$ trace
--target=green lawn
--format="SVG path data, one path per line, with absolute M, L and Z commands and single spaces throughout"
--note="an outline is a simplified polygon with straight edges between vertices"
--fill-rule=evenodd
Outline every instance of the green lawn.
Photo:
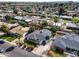
M 71 22 L 71 20 L 64 20 L 64 24 L 65 23 Z
M 30 40 L 26 40 L 25 42 L 26 44 L 36 46 L 38 44 L 36 43 L 35 42 Z
M 11 42 L 12 41 L 17 38 L 15 37 L 8 36 L 2 35 L 4 36 L 0 36 L 0 39 L 3 39 Z

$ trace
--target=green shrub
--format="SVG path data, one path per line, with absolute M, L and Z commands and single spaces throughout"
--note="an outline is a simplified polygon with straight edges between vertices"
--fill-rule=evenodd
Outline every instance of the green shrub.
M 26 42 L 27 44 L 36 46 L 38 44 L 34 42 L 35 41 L 29 40 L 25 40 L 25 44 Z

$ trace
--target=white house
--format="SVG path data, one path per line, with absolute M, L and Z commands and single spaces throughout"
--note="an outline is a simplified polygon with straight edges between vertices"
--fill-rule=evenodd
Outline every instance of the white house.
M 60 18 L 65 19 L 72 19 L 72 16 L 59 16 Z
M 26 16 L 15 16 L 14 18 L 18 20 L 25 20 L 27 22 L 31 22 L 32 20 L 30 17 Z
M 78 29 L 79 31 L 79 25 L 78 25 L 74 23 L 66 23 L 66 27 L 72 29 Z

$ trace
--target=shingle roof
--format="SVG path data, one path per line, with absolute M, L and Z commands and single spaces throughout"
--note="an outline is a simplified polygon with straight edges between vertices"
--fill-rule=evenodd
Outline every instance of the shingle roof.
M 56 38 L 55 43 L 56 46 L 61 47 L 63 46 L 66 47 L 77 50 L 79 50 L 79 35 L 75 34 L 66 34 L 65 36 L 61 36 Z M 64 43 L 64 44 L 63 45 L 63 43 Z M 60 46 L 60 44 L 61 44 L 61 45 Z
M 27 39 L 34 39 L 36 40 L 39 39 L 39 41 L 42 41 L 47 39 L 45 39 L 46 36 L 49 36 L 50 37 L 51 36 L 51 31 L 48 30 L 47 29 L 37 30 L 30 34 L 29 34 L 26 36 L 27 37 Z M 42 31 L 42 32 L 41 31 Z M 41 32 L 41 33 L 40 33 Z

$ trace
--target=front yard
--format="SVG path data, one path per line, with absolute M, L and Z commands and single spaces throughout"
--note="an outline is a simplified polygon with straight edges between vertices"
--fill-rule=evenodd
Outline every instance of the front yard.
M 25 44 L 28 45 L 36 46 L 38 44 L 34 42 L 35 41 L 29 40 L 25 40 Z
M 16 37 L 4 35 L 2 35 L 1 37 L 0 35 L 0 39 L 6 40 L 10 42 L 16 39 Z
M 64 53 L 63 49 L 58 49 L 58 47 L 53 46 L 48 52 L 48 56 L 53 57 L 66 57 L 68 55 Z
M 66 57 L 67 55 L 63 53 L 60 53 L 55 51 L 49 50 L 48 53 L 49 56 L 52 57 Z

